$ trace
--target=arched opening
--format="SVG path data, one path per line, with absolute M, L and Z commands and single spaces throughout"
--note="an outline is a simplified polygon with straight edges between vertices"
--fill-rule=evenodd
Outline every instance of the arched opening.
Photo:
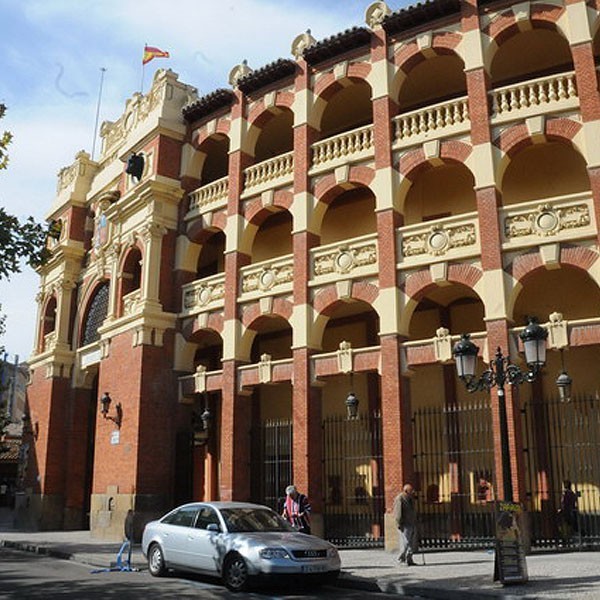
M 209 236 L 203 243 L 197 263 L 196 272 L 196 279 L 212 276 L 224 272 L 224 256 L 226 239 L 224 231 L 216 231 Z
M 590 190 L 590 183 L 585 161 L 581 155 L 571 146 L 557 142 L 549 142 L 542 144 L 534 144 L 517 153 L 507 167 L 502 180 L 501 188 L 503 206 L 551 197 L 555 197 L 582 192 Z
M 436 103 L 442 102 L 459 97 L 466 96 L 467 92 L 463 61 L 456 54 L 445 54 L 432 57 L 418 63 L 408 74 L 400 89 L 398 100 L 401 112 L 405 112 Z
M 291 110 L 287 109 L 278 109 L 263 126 L 257 138 L 255 149 L 255 164 L 271 158 L 284 154 L 293 150 L 293 114 Z
M 256 333 L 252 345 L 250 355 L 250 362 L 255 363 L 260 361 L 262 356 L 266 354 L 270 356 L 272 360 L 291 358 L 292 354 L 292 330 L 288 321 L 279 316 L 262 316 L 251 327 Z
M 407 194 L 404 204 L 404 224 L 408 225 L 476 211 L 476 196 L 474 188 L 474 175 L 465 165 L 453 163 L 447 163 L 423 171 L 416 177 Z
M 141 278 L 142 270 L 141 266 L 142 258 L 140 248 L 134 247 L 128 253 L 123 266 L 122 275 L 122 295 L 124 296 L 136 290 L 140 289 L 141 285 Z
M 44 350 L 48 344 L 49 340 L 45 337 L 55 332 L 56 324 L 57 302 L 56 297 L 52 296 L 49 300 L 46 306 L 42 322 L 42 345 Z
M 371 86 L 365 81 L 356 81 L 352 80 L 350 84 L 336 92 L 327 103 L 320 121 L 320 138 L 323 139 L 369 124 L 373 122 L 371 95 Z
M 227 176 L 228 174 L 229 151 L 230 141 L 228 137 L 220 134 L 215 134 L 208 139 L 203 143 L 200 151 L 205 155 L 200 176 L 201 186 L 205 185 L 212 182 Z
M 568 41 L 555 30 L 538 28 L 526 31 L 518 32 L 501 44 L 493 58 L 490 68 L 491 87 L 499 87 L 515 82 L 573 70 L 573 61 Z
M 263 220 L 255 234 L 253 242 L 251 255 L 252 263 L 256 263 L 287 255 L 292 253 L 292 215 L 286 210 L 281 209 L 271 213 Z
M 85 346 L 99 340 L 100 336 L 98 329 L 103 323 L 106 318 L 108 311 L 110 282 L 103 282 L 96 289 L 90 301 L 82 323 L 82 327 L 80 339 L 81 341 L 80 346 Z
M 363 187 L 357 187 L 350 190 L 344 191 L 331 201 L 324 215 L 321 227 L 321 243 L 324 245 L 369 234 L 375 233 L 377 229 L 375 207 L 375 196 L 370 189 Z

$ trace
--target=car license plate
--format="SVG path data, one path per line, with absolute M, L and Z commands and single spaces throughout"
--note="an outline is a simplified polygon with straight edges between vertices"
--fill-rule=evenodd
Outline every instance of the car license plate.
M 305 573 L 309 573 L 324 572 L 326 569 L 325 565 L 303 565 L 302 568 L 302 572 Z

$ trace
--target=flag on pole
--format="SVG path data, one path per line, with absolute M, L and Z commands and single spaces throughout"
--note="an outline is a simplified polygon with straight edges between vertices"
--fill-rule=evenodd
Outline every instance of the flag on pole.
M 158 48 L 146 45 L 144 48 L 143 61 L 142 61 L 144 65 L 151 61 L 152 59 L 157 58 L 169 58 L 169 52 L 162 50 Z

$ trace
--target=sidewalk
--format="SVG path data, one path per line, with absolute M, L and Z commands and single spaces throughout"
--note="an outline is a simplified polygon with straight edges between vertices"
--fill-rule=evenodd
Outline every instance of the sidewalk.
M 440 599 L 455 599 L 460 600 L 497 598 L 590 600 L 600 598 L 600 552 L 575 552 L 562 554 L 548 553 L 529 555 L 527 561 L 530 581 L 526 584 L 505 587 L 493 581 L 493 553 L 486 551 L 454 552 L 432 552 L 424 554 L 425 566 L 422 553 L 416 557 L 418 566 L 408 567 L 397 563 L 395 555 L 380 549 L 341 550 L 342 573 L 338 581 L 338 586 L 351 588 Z M 29 551 L 88 564 L 94 568 L 107 568 L 115 563 L 120 544 L 92 538 L 89 531 L 65 531 L 28 533 L 5 530 L 0 525 L 0 546 Z M 146 564 L 139 546 L 135 546 L 132 556 L 132 566 L 146 569 Z

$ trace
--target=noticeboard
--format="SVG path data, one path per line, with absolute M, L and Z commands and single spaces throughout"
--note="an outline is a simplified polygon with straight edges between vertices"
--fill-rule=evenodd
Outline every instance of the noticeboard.
M 528 577 L 525 554 L 522 536 L 522 520 L 523 512 L 520 503 L 498 501 L 496 505 L 495 515 L 496 519 L 496 545 L 494 579 L 504 584 L 516 584 L 528 582 Z

